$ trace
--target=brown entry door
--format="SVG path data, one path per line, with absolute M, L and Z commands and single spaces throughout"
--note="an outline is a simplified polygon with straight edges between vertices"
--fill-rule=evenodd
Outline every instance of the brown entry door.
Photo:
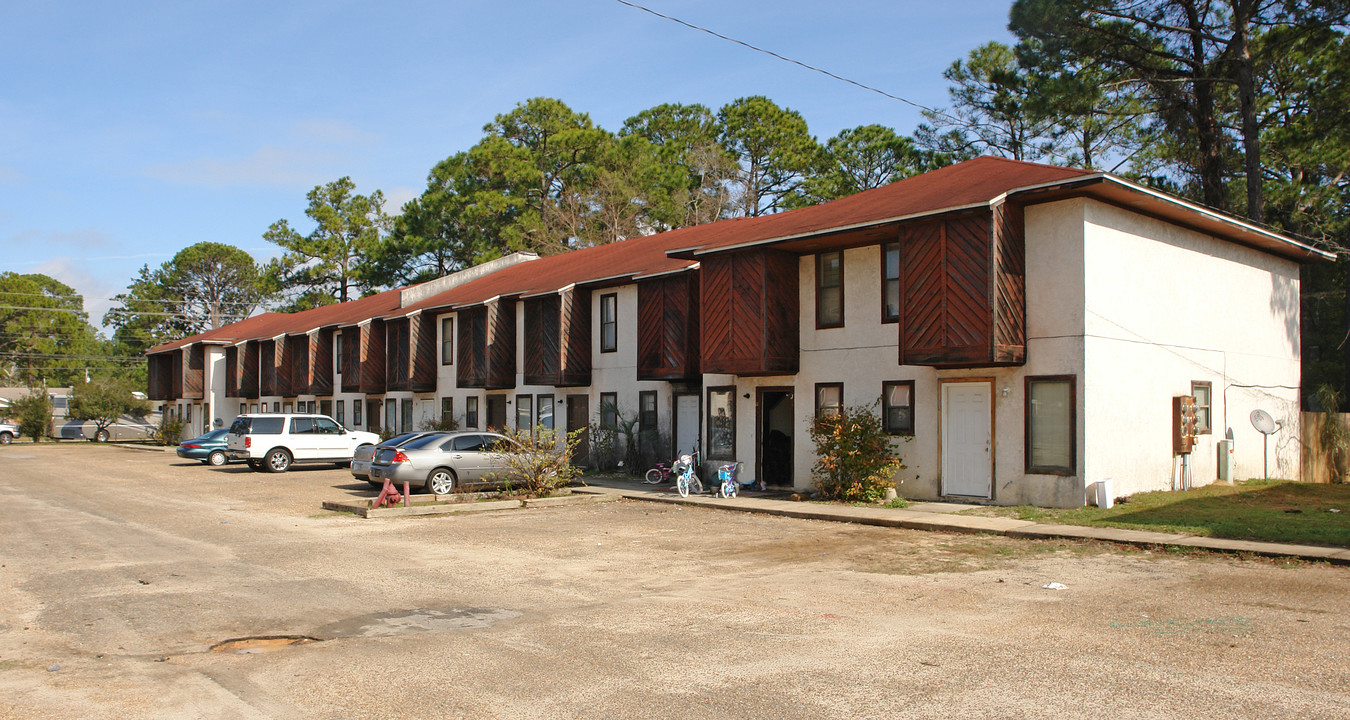
M 588 395 L 569 395 L 566 399 L 566 410 L 567 414 L 566 425 L 568 433 L 580 428 L 589 428 L 589 420 Z M 573 455 L 572 462 L 575 466 L 584 467 L 589 466 L 589 453 L 588 430 L 582 433 Z
M 793 437 L 794 414 L 793 388 L 759 388 L 758 393 L 758 470 L 756 479 L 770 486 L 794 487 L 793 452 L 794 448 Z

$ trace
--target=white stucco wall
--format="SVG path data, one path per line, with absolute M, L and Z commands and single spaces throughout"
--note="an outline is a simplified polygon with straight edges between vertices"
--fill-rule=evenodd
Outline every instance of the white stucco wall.
M 1235 438 L 1235 480 L 1261 476 L 1263 438 L 1248 421 L 1252 409 L 1263 408 L 1283 424 L 1270 441 L 1270 475 L 1297 478 L 1299 465 L 1298 420 L 1300 373 L 1299 346 L 1299 268 L 1297 263 L 1095 201 L 1076 201 L 1084 216 L 1086 292 L 1084 301 L 1087 452 L 1085 470 L 1088 481 L 1110 476 L 1121 493 L 1172 487 L 1173 463 L 1171 452 L 1171 396 L 1191 393 L 1192 381 L 1210 382 L 1213 390 L 1213 434 L 1201 435 L 1191 457 L 1194 483 L 1206 484 L 1216 480 L 1216 444 L 1231 427 Z

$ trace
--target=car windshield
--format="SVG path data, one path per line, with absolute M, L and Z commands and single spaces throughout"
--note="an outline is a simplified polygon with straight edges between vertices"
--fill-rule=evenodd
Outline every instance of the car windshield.
M 417 438 L 403 445 L 404 449 L 420 449 L 432 444 L 443 436 L 433 434 Z

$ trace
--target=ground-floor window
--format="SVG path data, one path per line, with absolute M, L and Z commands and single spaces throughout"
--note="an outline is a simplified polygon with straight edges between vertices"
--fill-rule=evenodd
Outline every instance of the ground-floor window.
M 1044 376 L 1026 378 L 1025 438 L 1026 472 L 1031 473 L 1066 475 L 1076 475 L 1076 399 L 1075 380 L 1073 376 Z
M 332 417 L 332 400 L 330 399 L 319 400 L 319 414 L 320 414 Z
M 883 382 L 882 403 L 882 409 L 886 432 L 895 435 L 912 435 L 914 431 L 914 409 L 913 405 L 914 385 L 913 381 Z
M 735 388 L 731 386 L 708 388 L 708 448 L 706 458 L 712 460 L 735 460 Z
M 611 429 L 617 427 L 618 423 L 618 410 L 617 393 L 600 393 L 600 416 L 601 427 Z
M 843 408 L 843 383 L 817 383 L 815 387 L 815 413 L 817 417 L 837 415 Z
M 400 401 L 401 414 L 399 431 L 404 433 L 413 431 L 413 400 L 406 398 Z
M 541 394 L 536 397 L 537 415 L 537 422 L 539 426 L 549 430 L 554 429 L 554 396 L 550 394 Z
M 1191 385 L 1191 395 L 1195 398 L 1196 410 L 1196 434 L 1212 434 L 1212 383 L 1205 381 L 1193 381 Z
M 468 429 L 477 429 L 479 425 L 479 398 L 475 396 L 466 397 L 465 406 L 465 427 Z
M 516 426 L 518 431 L 532 431 L 534 426 L 533 423 L 533 399 L 531 395 L 517 395 L 516 400 Z
M 336 400 L 336 413 L 335 418 L 338 423 L 345 426 L 345 400 Z
M 292 403 L 286 402 L 284 405 L 284 412 L 288 413 L 292 413 Z M 300 411 L 303 412 L 304 410 L 304 405 L 305 404 L 301 403 Z
M 398 412 L 398 404 L 397 400 L 390 400 L 385 403 L 384 424 L 384 428 L 392 432 L 397 432 Z
M 453 402 L 453 397 L 443 397 L 441 400 L 441 425 L 447 426 L 454 421 Z

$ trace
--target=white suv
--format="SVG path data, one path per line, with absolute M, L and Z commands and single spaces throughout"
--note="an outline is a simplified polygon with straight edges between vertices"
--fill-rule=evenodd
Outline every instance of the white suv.
M 19 436 L 19 429 L 16 424 L 0 421 L 0 444 L 10 444 L 13 440 Z
M 236 417 L 227 436 L 227 453 L 231 459 L 246 461 L 251 468 L 276 473 L 286 472 L 293 463 L 335 463 L 342 465 L 350 462 L 357 448 L 363 445 L 374 445 L 380 442 L 379 436 L 370 432 L 346 430 L 329 416 L 309 414 L 246 414 Z

